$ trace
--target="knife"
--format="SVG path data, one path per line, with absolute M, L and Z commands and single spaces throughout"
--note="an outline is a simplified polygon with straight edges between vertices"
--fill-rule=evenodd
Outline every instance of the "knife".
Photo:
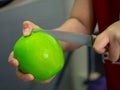
M 85 45 L 91 47 L 92 47 L 92 46 L 94 42 L 94 40 L 93 35 L 80 34 L 71 32 L 68 32 L 60 30 L 45 30 L 33 29 L 33 32 L 44 32 L 49 34 L 56 39 L 59 40 L 71 43 L 81 45 Z

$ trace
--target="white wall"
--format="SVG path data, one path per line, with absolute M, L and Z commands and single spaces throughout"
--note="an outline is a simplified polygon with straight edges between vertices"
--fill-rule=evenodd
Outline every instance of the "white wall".
M 64 1 L 65 5 L 65 13 L 68 18 L 69 16 L 74 3 L 74 0 L 66 0 Z

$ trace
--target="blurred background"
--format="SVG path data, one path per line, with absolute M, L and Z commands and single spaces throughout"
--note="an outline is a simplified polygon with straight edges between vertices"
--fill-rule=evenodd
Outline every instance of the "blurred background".
M 74 0 L 0 0 L 0 90 L 87 90 L 88 85 L 87 84 L 89 81 L 90 73 L 94 73 L 93 74 L 91 79 L 93 80 L 98 79 L 101 75 L 101 71 L 103 74 L 103 69 L 100 69 L 101 65 L 101 62 L 96 65 L 95 61 L 96 57 L 100 59 L 101 57 L 100 55 L 96 55 L 96 54 L 92 49 L 85 46 L 77 50 L 65 53 L 65 66 L 63 69 L 50 84 L 39 84 L 33 81 L 31 82 L 23 82 L 19 80 L 16 76 L 15 72 L 15 68 L 10 66 L 8 63 L 8 57 L 13 48 L 15 42 L 22 34 L 22 22 L 26 20 L 29 20 L 35 23 L 43 28 L 50 29 L 55 28 L 61 25 L 69 16 L 73 3 Z

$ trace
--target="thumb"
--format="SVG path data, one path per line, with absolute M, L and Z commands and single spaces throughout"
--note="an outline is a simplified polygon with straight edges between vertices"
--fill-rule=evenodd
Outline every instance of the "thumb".
M 26 36 L 30 35 L 30 33 L 31 33 L 33 28 L 40 28 L 40 27 L 30 21 L 24 21 L 23 24 L 23 35 Z
M 99 35 L 95 37 L 95 41 L 93 47 L 95 50 L 97 52 L 101 54 L 105 52 L 106 49 L 105 46 L 106 48 L 109 42 L 109 38 L 108 35 L 104 32 Z

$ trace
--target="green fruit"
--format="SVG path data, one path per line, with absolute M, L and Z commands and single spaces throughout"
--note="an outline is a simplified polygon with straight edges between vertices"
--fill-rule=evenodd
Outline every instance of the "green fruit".
M 58 41 L 55 39 L 50 35 L 44 32 L 32 32 L 31 35 L 27 36 L 21 36 L 17 42 L 15 43 L 14 48 L 14 56 L 19 62 L 19 69 L 24 73 L 29 73 L 33 75 L 35 79 L 41 81 L 46 80 L 52 77 L 58 73 L 63 67 L 64 63 L 64 55 L 61 47 Z

